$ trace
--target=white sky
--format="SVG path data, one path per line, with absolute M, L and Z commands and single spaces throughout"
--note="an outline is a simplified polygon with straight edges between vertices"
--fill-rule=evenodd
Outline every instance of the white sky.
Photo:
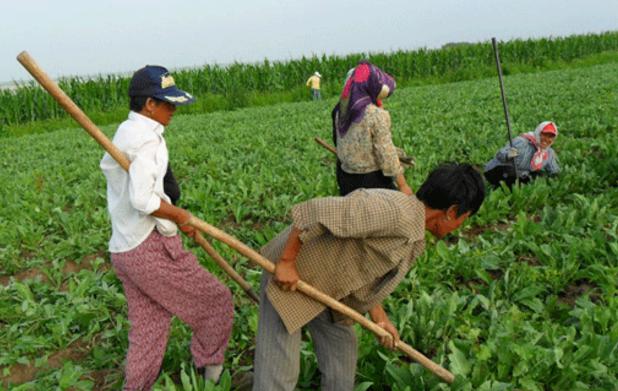
M 499 40 L 618 30 L 618 0 L 388 0 L 384 1 L 316 0 L 249 0 L 207 1 L 181 0 L 176 1 L 144 0 L 2 0 L 2 21 L 0 28 L 0 82 L 30 78 L 14 58 L 20 51 L 27 50 L 50 75 L 89 75 L 101 73 L 131 72 L 146 64 L 160 64 L 172 69 L 209 63 L 250 62 L 271 59 L 286 59 L 315 54 L 344 54 L 363 51 L 385 51 L 426 47 L 438 47 L 447 42 L 488 40 L 495 35 Z

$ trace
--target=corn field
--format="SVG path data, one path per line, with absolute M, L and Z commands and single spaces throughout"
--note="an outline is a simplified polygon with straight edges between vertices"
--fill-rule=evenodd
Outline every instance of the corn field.
M 485 77 L 495 74 L 492 47 L 487 43 L 449 45 L 441 49 L 424 49 L 386 53 L 362 53 L 343 56 L 319 56 L 286 61 L 268 61 L 252 64 L 235 63 L 227 66 L 209 65 L 193 69 L 173 72 L 177 83 L 198 97 L 199 103 L 190 108 L 188 112 L 207 112 L 266 104 L 264 96 L 276 94 L 270 99 L 276 101 L 292 101 L 306 99 L 305 79 L 317 69 L 323 75 L 324 85 L 323 89 L 327 96 L 337 94 L 347 71 L 363 58 L 367 58 L 395 76 L 400 86 L 426 80 L 447 82 Z M 547 62 L 563 61 L 567 62 L 598 53 L 618 50 L 618 32 L 607 32 L 599 34 L 575 35 L 569 37 L 516 40 L 501 42 L 501 56 L 507 75 L 510 67 L 522 66 L 542 68 Z M 60 86 L 87 112 L 109 112 L 116 109 L 128 107 L 128 76 L 102 75 L 91 80 L 77 77 L 64 78 L 59 81 Z M 52 99 L 33 82 L 17 84 L 16 89 L 0 91 L 0 127 L 25 123 L 32 121 L 61 118 L 67 115 Z

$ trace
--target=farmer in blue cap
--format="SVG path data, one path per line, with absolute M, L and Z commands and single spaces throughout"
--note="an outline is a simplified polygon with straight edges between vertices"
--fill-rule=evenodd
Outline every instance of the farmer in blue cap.
M 129 343 L 125 373 L 125 390 L 150 390 L 157 379 L 167 343 L 171 318 L 176 316 L 191 327 L 193 334 L 191 348 L 194 364 L 204 370 L 206 379 L 217 382 L 220 376 L 233 321 L 233 308 L 230 290 L 198 264 L 195 256 L 183 248 L 178 229 L 193 237 L 196 231 L 187 223 L 191 215 L 187 210 L 174 206 L 181 194 L 169 166 L 168 150 L 163 135 L 165 128 L 170 122 L 177 107 L 193 103 L 194 97 L 176 87 L 174 80 L 165 67 L 149 65 L 135 72 L 129 86 L 130 108 L 129 118 L 118 127 L 112 142 L 132 161 L 127 173 L 107 152 L 99 164 L 107 180 L 107 203 L 113 229 L 109 248 L 114 269 L 123 286 L 128 305 Z

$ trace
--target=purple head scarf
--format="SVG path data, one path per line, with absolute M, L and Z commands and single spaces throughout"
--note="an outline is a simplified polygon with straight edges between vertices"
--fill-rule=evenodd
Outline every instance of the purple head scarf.
M 394 78 L 376 66 L 364 60 L 358 64 L 351 75 L 347 80 L 341 94 L 339 102 L 335 110 L 338 110 L 338 116 L 337 127 L 340 136 L 344 136 L 347 132 L 352 122 L 358 122 L 362 120 L 367 106 L 372 103 L 381 106 L 381 102 L 378 99 L 385 85 L 389 90 L 388 97 L 392 94 L 395 89 L 396 85 Z

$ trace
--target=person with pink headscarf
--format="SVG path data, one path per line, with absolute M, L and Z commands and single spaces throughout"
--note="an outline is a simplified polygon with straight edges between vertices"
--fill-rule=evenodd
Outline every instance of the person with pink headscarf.
M 332 112 L 333 128 L 333 140 L 337 148 L 337 181 L 341 195 L 343 196 L 359 188 L 378 188 L 397 189 L 409 195 L 413 193 L 403 174 L 403 168 L 399 160 L 400 150 L 394 146 L 392 139 L 390 114 L 382 106 L 382 101 L 392 95 L 396 86 L 395 79 L 370 62 L 363 60 L 350 71 L 338 103 Z
M 495 157 L 486 164 L 484 172 L 485 178 L 495 187 L 500 186 L 500 182 L 504 181 L 510 188 L 517 178 L 522 183 L 526 183 L 536 176 L 543 175 L 553 176 L 559 174 L 560 168 L 557 154 L 551 147 L 558 135 L 558 129 L 555 123 L 551 121 L 544 121 L 539 124 L 533 132 L 525 133 L 514 139 L 512 148 L 509 143 L 496 153 Z M 517 169 L 517 177 L 513 165 L 513 160 Z

